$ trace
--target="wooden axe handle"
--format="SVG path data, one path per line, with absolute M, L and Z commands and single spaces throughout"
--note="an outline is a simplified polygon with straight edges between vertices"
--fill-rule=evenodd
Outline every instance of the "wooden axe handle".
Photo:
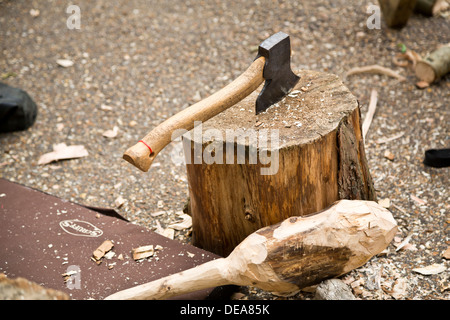
M 323 280 L 344 274 L 364 264 L 371 258 L 386 248 L 392 240 L 397 230 L 397 224 L 390 212 L 375 202 L 358 200 L 340 200 L 326 210 L 310 216 L 289 218 L 281 223 L 263 228 L 251 234 L 239 244 L 227 258 L 220 258 L 181 272 L 144 284 L 115 293 L 107 297 L 108 300 L 137 299 L 162 299 L 203 289 L 229 284 L 244 286 L 255 286 L 261 289 L 283 295 L 291 295 L 296 293 L 302 288 L 316 284 Z
M 219 91 L 199 102 L 185 109 L 166 120 L 152 130 L 140 141 L 125 152 L 123 158 L 144 172 L 148 171 L 156 155 L 167 145 L 172 141 L 172 134 L 175 130 L 180 129 L 190 130 L 194 128 L 194 121 L 200 121 L 204 122 L 235 104 L 243 99 L 259 87 L 264 80 L 263 73 L 265 62 L 265 57 L 258 57 L 249 67 L 246 71 L 231 83 Z

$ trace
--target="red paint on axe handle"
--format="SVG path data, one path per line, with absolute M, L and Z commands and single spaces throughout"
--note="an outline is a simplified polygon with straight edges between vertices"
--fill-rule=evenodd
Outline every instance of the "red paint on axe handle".
M 147 146 L 150 151 L 150 154 L 154 153 L 153 152 L 150 146 L 142 140 L 140 140 L 138 141 L 142 143 L 146 146 Z

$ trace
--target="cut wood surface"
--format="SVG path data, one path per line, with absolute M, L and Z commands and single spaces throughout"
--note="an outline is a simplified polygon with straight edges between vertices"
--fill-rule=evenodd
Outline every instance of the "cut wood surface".
M 373 201 L 349 200 L 342 200 L 337 202 L 328 209 L 313 215 L 292 217 L 278 224 L 263 228 L 247 237 L 227 258 L 219 258 L 185 271 L 151 282 L 127 289 L 111 295 L 105 299 L 165 299 L 178 295 L 206 288 L 230 284 L 245 286 L 255 286 L 261 289 L 285 296 L 293 295 L 302 288 L 316 284 L 326 279 L 337 277 L 365 264 L 368 260 L 385 249 L 392 240 L 397 230 L 397 224 L 389 211 Z
M 336 75 L 308 70 L 296 71 L 301 78 L 288 96 L 262 113 L 255 115 L 255 102 L 259 89 L 246 98 L 183 136 L 184 150 L 188 161 L 187 168 L 194 245 L 225 257 L 247 236 L 260 228 L 280 222 L 291 216 L 305 215 L 320 211 L 340 199 L 376 200 L 376 196 L 366 160 L 361 128 L 361 116 L 358 102 Z M 272 140 L 272 134 L 278 134 Z
M 416 75 L 419 79 L 428 83 L 432 83 L 438 81 L 441 77 L 450 72 L 450 45 L 448 44 L 442 46 L 430 54 L 425 58 L 417 63 L 415 67 L 415 71 Z

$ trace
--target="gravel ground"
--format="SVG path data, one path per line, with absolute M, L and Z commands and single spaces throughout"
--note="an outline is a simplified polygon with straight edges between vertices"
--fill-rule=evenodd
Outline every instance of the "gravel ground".
M 150 1 L 0 1 L 0 65 L 1 81 L 26 90 L 38 104 L 39 114 L 34 127 L 22 132 L 0 134 L 0 176 L 80 204 L 114 208 L 131 222 L 153 228 L 175 222 L 188 197 L 185 168 L 171 161 L 172 144 L 161 152 L 149 173 L 143 173 L 121 159 L 123 152 L 161 121 L 221 88 L 245 70 L 255 56 L 255 47 L 274 32 L 283 31 L 291 36 L 293 68 L 323 71 L 338 74 L 360 102 L 363 119 L 367 111 L 371 89 L 378 91 L 377 109 L 366 140 L 366 152 L 379 199 L 389 199 L 389 208 L 398 222 L 400 232 L 389 247 L 389 254 L 375 257 L 365 265 L 340 278 L 351 287 L 355 296 L 364 300 L 399 299 L 447 300 L 450 296 L 448 262 L 443 255 L 449 247 L 449 169 L 425 167 L 422 163 L 425 149 L 450 147 L 448 139 L 450 75 L 422 91 L 415 86 L 417 80 L 412 69 L 395 65 L 392 60 L 399 51 L 399 42 L 423 56 L 441 44 L 450 42 L 450 25 L 448 11 L 433 19 L 414 14 L 403 30 L 390 30 L 381 22 L 381 29 L 368 29 L 366 25 L 368 1 L 321 0 L 315 1 Z M 57 162 L 43 166 L 38 165 L 39 157 L 58 143 L 85 145 L 89 157 Z M 344 75 L 350 68 L 378 64 L 399 72 L 407 78 L 403 83 L 384 75 Z M 81 29 L 68 30 L 66 7 L 73 3 L 81 8 Z M 278 299 L 276 297 L 251 287 L 241 289 L 240 299 Z M 412 270 L 434 264 L 443 266 L 447 270 L 431 275 L 424 275 Z M 189 232 L 177 231 L 174 238 L 189 243 Z M 63 68 L 56 63 L 57 58 L 74 61 L 73 67 Z M 314 292 L 302 292 L 290 299 L 312 299 Z M 116 138 L 105 138 L 102 132 L 118 127 Z M 393 153 L 393 161 L 383 157 L 386 151 Z M 395 250 L 405 239 L 410 242 L 399 250 Z M 150 214 L 158 211 L 167 211 L 156 218 Z M 121 198 L 125 200 L 118 208 L 116 200 Z

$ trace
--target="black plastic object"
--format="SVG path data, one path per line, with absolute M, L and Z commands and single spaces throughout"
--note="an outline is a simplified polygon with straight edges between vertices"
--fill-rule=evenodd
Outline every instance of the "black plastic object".
M 423 163 L 428 166 L 439 168 L 446 167 L 450 166 L 450 149 L 430 149 L 425 151 L 425 157 Z
M 38 108 L 35 102 L 31 98 L 28 93 L 21 89 L 12 87 L 0 82 L 0 132 L 8 132 L 25 130 L 32 126 L 36 120 Z

